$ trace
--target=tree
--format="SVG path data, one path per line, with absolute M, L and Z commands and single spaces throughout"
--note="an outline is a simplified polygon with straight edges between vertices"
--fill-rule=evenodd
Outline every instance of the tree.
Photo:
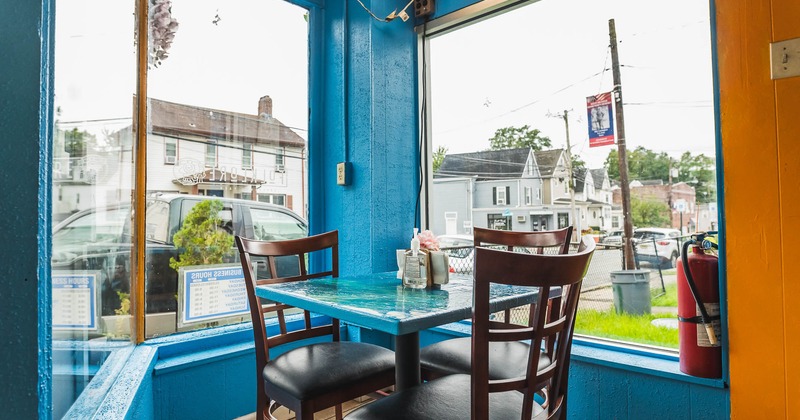
M 648 180 L 662 180 L 665 184 L 669 182 L 669 167 L 678 168 L 678 177 L 672 179 L 672 183 L 685 182 L 694 187 L 696 192 L 696 200 L 700 203 L 716 202 L 715 172 L 715 163 L 713 159 L 702 154 L 693 155 L 688 151 L 683 153 L 678 161 L 668 156 L 665 152 L 657 153 L 640 146 L 627 155 L 629 167 L 629 179 Z M 605 165 L 611 179 L 619 181 L 618 155 L 617 150 L 611 150 L 606 158 Z
M 541 131 L 537 129 L 532 129 L 527 125 L 520 127 L 508 127 L 497 129 L 493 137 L 489 139 L 491 150 L 499 150 L 521 148 L 529 147 L 536 151 L 544 150 L 551 147 L 551 140 L 547 137 L 541 135 Z
M 662 180 L 667 183 L 669 176 L 669 170 L 671 158 L 665 152 L 657 153 L 641 146 L 627 153 L 629 179 L 648 180 Z M 618 151 L 615 149 L 610 151 L 605 161 L 605 165 L 611 179 L 619 180 Z
M 579 156 L 575 155 L 571 155 L 572 157 L 572 167 L 573 171 L 577 169 L 586 169 L 586 162 L 582 160 Z
M 97 150 L 97 140 L 95 136 L 85 131 L 80 131 L 76 128 L 71 129 L 73 130 L 64 131 L 64 151 L 70 155 L 70 157 L 75 158 L 85 157 L 90 150 Z
M 433 172 L 437 172 L 441 166 L 445 157 L 446 153 L 448 152 L 448 148 L 443 146 L 439 146 L 433 153 L 432 164 Z
M 679 181 L 685 182 L 693 186 L 696 192 L 696 200 L 700 203 L 716 202 L 716 198 L 715 167 L 715 163 L 713 159 L 702 154 L 694 156 L 689 152 L 684 152 L 677 164 Z
M 669 223 L 669 208 L 667 204 L 663 202 L 650 200 L 643 200 L 636 197 L 631 197 L 631 215 L 634 226 L 668 227 Z
M 207 200 L 196 204 L 188 214 L 181 228 L 173 237 L 173 242 L 177 248 L 183 250 L 178 261 L 174 257 L 170 257 L 170 267 L 177 270 L 182 266 L 216 264 L 223 263 L 224 258 L 232 253 L 232 248 L 234 240 L 232 234 L 224 230 L 224 222 L 219 216 L 220 211 L 223 210 L 223 203 L 219 200 Z

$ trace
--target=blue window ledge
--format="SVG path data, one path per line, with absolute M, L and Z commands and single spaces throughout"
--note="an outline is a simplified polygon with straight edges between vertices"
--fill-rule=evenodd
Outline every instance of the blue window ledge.
M 203 418 L 233 418 L 253 412 L 255 405 L 255 386 L 253 340 L 251 323 L 235 325 L 177 334 L 149 340 L 138 347 L 126 346 L 109 355 L 85 391 L 70 409 L 66 418 L 90 418 L 100 414 L 115 418 L 172 418 L 178 414 Z M 573 344 L 570 374 L 569 418 L 650 418 L 723 419 L 729 417 L 729 394 L 723 380 L 692 377 L 679 371 L 678 358 L 674 353 L 649 351 L 630 346 L 617 346 L 576 337 Z M 423 346 L 449 338 L 470 336 L 470 322 L 459 322 L 421 332 L 420 341 Z M 393 344 L 390 336 L 371 330 L 343 324 L 342 339 L 371 342 L 388 347 Z M 314 317 L 315 323 L 327 322 L 327 317 Z M 279 351 L 285 351 L 292 347 L 282 346 Z M 299 323 L 303 320 L 299 317 L 291 322 Z M 276 328 L 273 321 L 267 328 Z

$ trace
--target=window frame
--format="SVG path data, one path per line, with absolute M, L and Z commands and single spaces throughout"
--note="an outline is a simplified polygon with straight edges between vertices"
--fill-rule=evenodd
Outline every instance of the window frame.
M 204 168 L 217 168 L 219 162 L 218 149 L 218 139 L 210 139 L 205 143 L 204 160 Z M 210 164 L 209 163 L 210 161 L 214 161 Z
M 241 165 L 242 169 L 254 169 L 254 154 L 253 150 L 254 148 L 252 143 L 247 143 L 247 142 L 243 144 L 242 151 L 242 158 Z
M 478 2 L 435 19 L 417 27 L 419 35 L 419 45 L 425 45 L 421 50 L 419 62 L 419 73 L 425 80 L 420 96 L 420 100 L 431 104 L 431 86 L 429 73 L 430 53 L 429 43 L 431 38 L 452 32 L 470 24 L 485 20 L 520 7 L 535 3 L 535 0 L 521 0 L 519 1 L 500 1 Z M 423 174 L 426 180 L 424 187 L 430 189 L 433 184 L 433 174 L 431 169 L 432 143 L 433 132 L 432 115 L 430 109 L 423 109 L 422 117 L 426 120 L 421 123 L 425 129 L 425 143 L 424 147 L 427 152 L 427 162 L 423 162 L 422 167 L 427 169 Z M 611 348 L 617 347 L 622 352 L 630 348 L 646 353 L 654 353 L 652 346 L 630 342 L 618 342 L 592 336 L 581 336 L 576 334 L 576 338 L 586 339 L 590 341 L 608 342 Z M 564 194 L 569 194 L 571 188 L 567 180 L 560 181 L 555 177 L 542 182 L 550 182 L 551 193 L 558 191 L 558 182 L 562 183 L 564 187 Z M 621 219 L 609 209 L 608 214 L 612 221 L 612 229 L 621 229 Z M 612 204 L 611 193 L 604 193 L 604 198 L 608 204 Z M 544 192 L 537 188 L 537 200 L 543 200 Z M 430 211 L 430 203 L 424 201 L 427 211 Z M 671 354 L 677 354 L 677 351 L 666 350 Z M 571 216 L 567 215 L 567 225 Z M 728 349 L 723 349 L 724 357 Z M 592 188 L 591 192 L 595 193 L 597 189 Z M 589 215 L 583 214 L 584 218 Z M 558 198 L 555 196 L 550 199 Z
M 173 138 L 166 137 L 164 140 L 164 165 L 176 165 L 178 160 L 178 140 Z M 174 154 L 171 155 L 169 152 L 170 146 L 174 146 Z M 171 163 L 169 157 L 173 158 Z
M 149 2 L 137 2 L 135 12 L 135 32 L 140 42 L 136 42 L 136 59 L 137 63 L 134 119 L 136 123 L 134 139 L 134 175 L 132 191 L 133 225 L 132 233 L 133 259 L 136 263 L 132 265 L 131 276 L 131 292 L 132 308 L 131 341 L 135 344 L 145 343 L 145 276 L 146 222 L 145 218 L 147 197 L 146 175 L 147 171 L 147 151 L 150 116 L 148 112 L 148 99 L 147 81 L 150 68 L 149 61 L 149 44 L 146 37 L 149 32 L 149 18 L 139 18 L 149 16 Z M 307 38 L 308 50 L 308 95 L 307 100 L 309 109 L 322 109 L 322 86 L 319 79 L 323 73 L 322 63 L 313 52 L 324 48 L 321 37 L 323 20 L 318 16 L 321 9 L 321 5 L 300 0 L 282 0 L 285 2 L 306 10 L 308 26 Z M 219 139 L 210 139 L 204 152 L 204 168 L 217 168 L 220 162 L 219 155 Z M 323 122 L 309 113 L 308 139 L 309 149 L 312 142 L 321 140 L 316 128 Z M 210 156 L 210 147 L 213 147 L 213 166 L 209 166 Z M 284 159 L 285 149 L 280 147 L 280 159 Z

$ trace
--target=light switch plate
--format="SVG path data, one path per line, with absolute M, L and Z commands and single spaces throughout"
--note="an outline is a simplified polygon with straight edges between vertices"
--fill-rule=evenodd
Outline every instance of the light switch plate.
M 349 162 L 341 162 L 337 164 L 336 183 L 343 186 L 350 185 L 352 174 L 352 164 Z
M 772 80 L 800 76 L 800 38 L 796 38 L 779 42 L 771 43 L 770 55 L 771 63 L 771 76 Z

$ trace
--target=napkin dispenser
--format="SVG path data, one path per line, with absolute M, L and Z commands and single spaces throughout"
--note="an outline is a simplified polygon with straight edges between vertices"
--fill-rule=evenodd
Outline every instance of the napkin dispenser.
M 429 254 L 432 279 L 428 282 L 435 287 L 450 283 L 449 282 L 449 257 L 447 253 L 440 251 L 431 251 Z

